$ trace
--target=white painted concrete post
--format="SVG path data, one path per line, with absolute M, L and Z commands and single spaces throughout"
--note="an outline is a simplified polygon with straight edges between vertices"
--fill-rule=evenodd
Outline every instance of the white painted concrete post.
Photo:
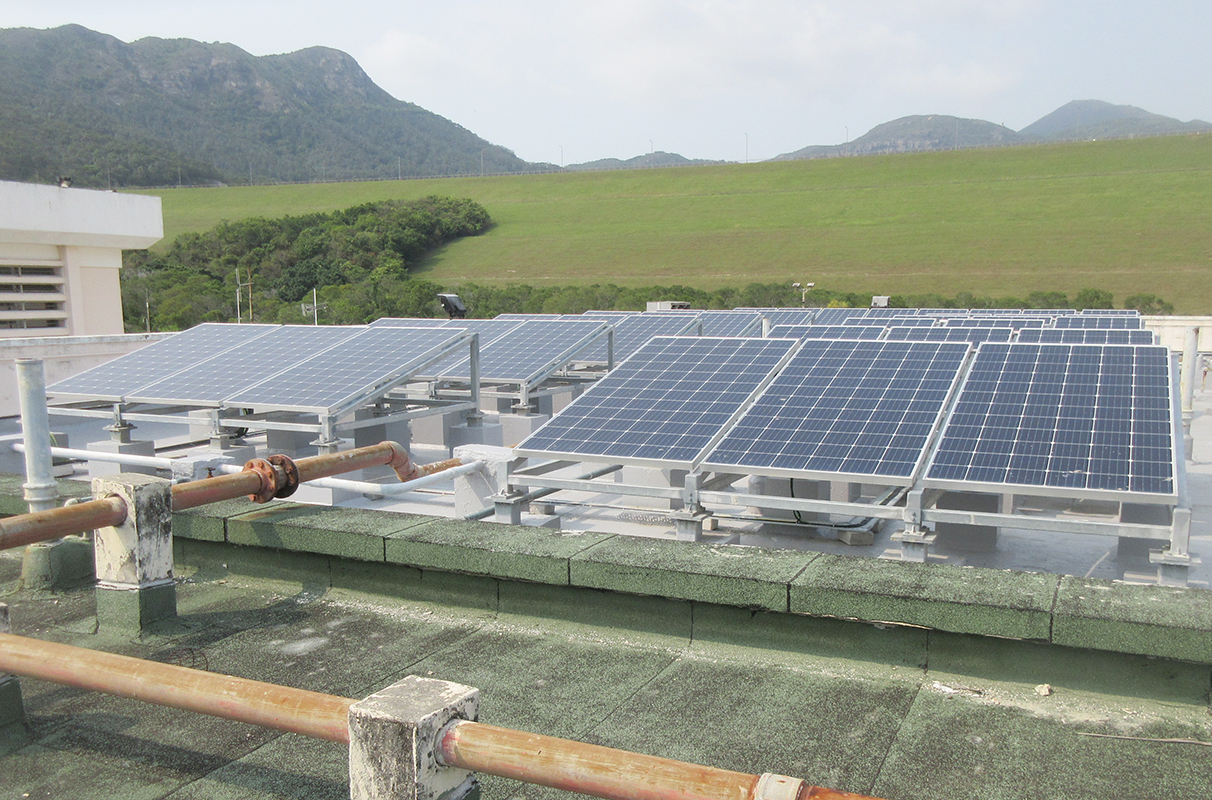
M 46 397 L 45 377 L 42 359 L 16 359 L 16 372 L 18 381 L 26 474 L 26 480 L 23 485 L 24 499 L 28 502 L 30 513 L 56 508 L 60 494 L 52 470 L 53 463 Z
M 173 579 L 173 549 L 171 533 L 172 509 L 171 481 L 155 477 L 135 474 L 120 474 L 110 477 L 97 478 L 92 481 L 93 496 L 98 499 L 110 496 L 122 497 L 128 507 L 127 519 L 122 525 L 98 529 L 94 541 L 97 578 L 97 610 L 99 624 L 141 630 L 176 616 L 175 586 Z
M 474 775 L 468 771 L 440 765 L 437 758 L 439 739 L 443 730 L 452 720 L 461 719 L 476 721 L 478 714 L 479 690 L 445 681 L 410 676 L 350 706 L 349 714 L 350 750 L 350 800 L 458 800 L 479 790 Z

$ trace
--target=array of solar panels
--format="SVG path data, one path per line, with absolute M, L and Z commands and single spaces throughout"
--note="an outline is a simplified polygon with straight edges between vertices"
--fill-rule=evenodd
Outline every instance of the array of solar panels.
M 148 402 L 219 407 L 261 408 L 329 413 L 366 392 L 409 376 L 459 346 L 466 338 L 460 329 L 342 326 L 241 325 L 205 323 L 50 386 L 47 393 L 57 398 L 80 398 L 118 402 Z
M 1172 502 L 1177 491 L 1169 350 L 1153 344 L 1076 344 L 985 341 L 974 350 L 969 342 L 803 337 L 787 328 L 794 338 L 736 339 L 710 337 L 658 337 L 647 344 L 519 446 L 519 455 L 813 479 L 842 479 L 903 486 L 916 484 L 981 491 L 1133 497 L 1142 501 Z

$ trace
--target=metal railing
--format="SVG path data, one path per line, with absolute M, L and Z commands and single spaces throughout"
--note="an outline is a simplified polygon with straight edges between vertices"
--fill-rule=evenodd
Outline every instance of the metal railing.
M 754 775 L 457 719 L 446 727 L 438 737 L 436 759 L 443 765 L 613 800 L 871 800 L 865 796 L 808 785 L 801 780 L 773 774 Z M 0 633 L 0 673 L 5 672 L 342 743 L 350 743 L 348 713 L 355 700 L 173 665 Z

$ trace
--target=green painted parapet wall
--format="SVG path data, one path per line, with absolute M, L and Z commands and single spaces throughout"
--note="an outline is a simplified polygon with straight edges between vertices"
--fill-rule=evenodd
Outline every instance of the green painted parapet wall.
M 173 530 L 178 564 L 299 579 L 301 573 L 325 585 L 429 597 L 496 610 L 506 594 L 518 594 L 518 584 L 532 586 L 528 594 L 552 605 L 594 591 L 606 605 L 637 607 L 636 601 L 687 601 L 707 620 L 722 607 L 809 617 L 828 617 L 1212 664 L 1212 592 L 1045 574 L 880 560 L 820 553 L 650 539 L 603 533 L 584 533 L 359 509 L 332 508 L 281 501 L 260 505 L 239 499 L 174 514 Z M 20 478 L 0 476 L 0 514 L 21 513 Z

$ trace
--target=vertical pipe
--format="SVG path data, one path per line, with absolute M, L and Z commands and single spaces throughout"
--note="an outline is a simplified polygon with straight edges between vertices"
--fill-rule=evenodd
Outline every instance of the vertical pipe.
M 469 425 L 478 425 L 482 415 L 480 407 L 480 360 L 479 333 L 472 333 L 469 348 L 469 378 L 470 394 L 473 410 L 467 419 Z
M 16 362 L 16 369 L 25 453 L 26 481 L 23 485 L 24 499 L 28 502 L 31 513 L 56 508 L 59 495 L 58 487 L 53 475 L 50 435 L 43 363 L 41 359 L 19 358 Z
M 1193 402 L 1198 356 L 1198 348 L 1199 328 L 1191 327 L 1186 330 L 1182 363 L 1182 409 L 1185 423 L 1189 423 L 1189 416 L 1193 410 Z

